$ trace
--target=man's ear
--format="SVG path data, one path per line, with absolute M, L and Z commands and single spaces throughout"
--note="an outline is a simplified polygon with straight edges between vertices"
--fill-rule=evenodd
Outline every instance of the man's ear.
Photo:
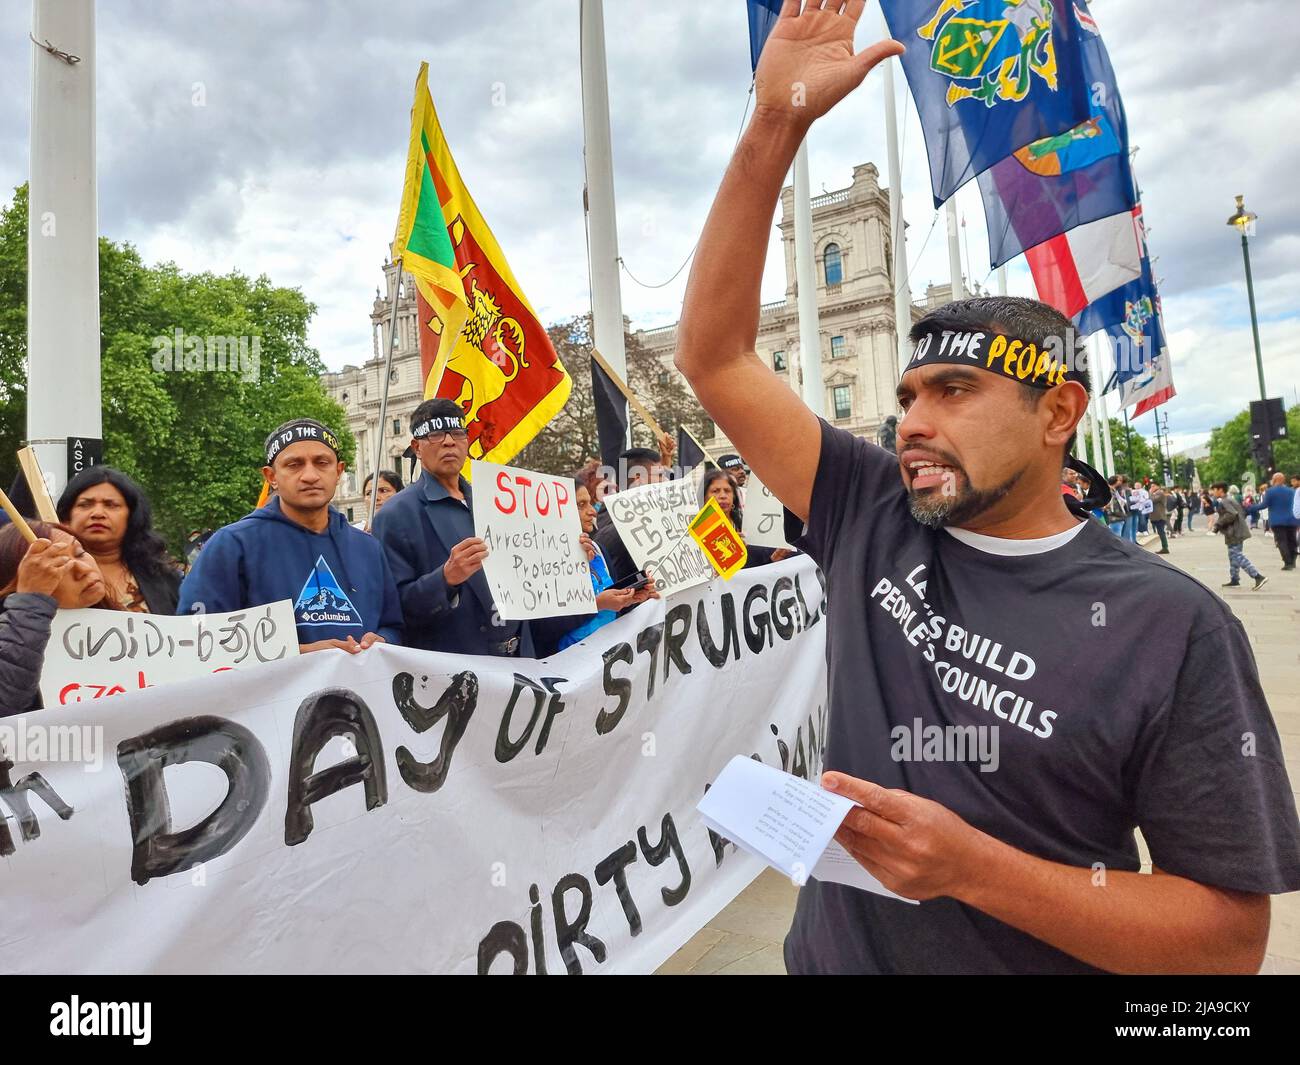
M 1045 429 L 1044 443 L 1051 447 L 1063 447 L 1077 429 L 1087 410 L 1089 399 L 1088 394 L 1082 385 L 1074 381 L 1068 381 L 1049 390 L 1042 401 L 1048 417 Z

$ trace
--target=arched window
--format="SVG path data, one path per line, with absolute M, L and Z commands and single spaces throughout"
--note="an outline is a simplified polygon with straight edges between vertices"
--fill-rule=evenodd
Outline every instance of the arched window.
M 843 275 L 841 251 L 839 245 L 833 243 L 826 245 L 824 252 L 824 259 L 825 281 L 828 286 L 841 284 Z

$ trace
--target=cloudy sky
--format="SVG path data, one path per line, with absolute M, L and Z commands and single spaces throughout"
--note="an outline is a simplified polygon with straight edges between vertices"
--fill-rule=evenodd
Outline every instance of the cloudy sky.
M 363 361 L 371 352 L 369 312 L 396 216 L 414 80 L 420 60 L 430 61 L 430 88 L 462 174 L 545 322 L 589 309 L 584 234 L 578 0 L 390 0 L 382 5 L 336 0 L 224 0 L 220 6 L 190 1 L 101 0 L 98 6 L 98 165 L 101 233 L 136 245 L 148 261 L 173 260 L 186 269 L 259 273 L 302 289 L 318 308 L 311 339 L 330 368 Z M 1258 394 L 1239 240 L 1225 224 L 1238 192 L 1261 218 L 1252 256 L 1269 393 L 1300 403 L 1300 137 L 1300 68 L 1286 27 L 1294 0 L 1094 0 L 1091 7 L 1108 44 L 1126 105 L 1180 393 L 1166 408 L 1176 444 L 1195 442 Z M 606 0 L 605 9 L 615 169 L 624 310 L 638 327 L 672 323 L 678 316 L 686 274 L 658 288 L 690 254 L 737 134 L 750 77 L 744 0 Z M 885 175 L 882 78 L 877 71 L 810 135 L 813 191 L 847 186 L 854 163 L 874 161 Z M 31 56 L 29 2 L 0 2 L 0 197 L 27 178 Z M 910 98 L 903 105 L 903 187 L 914 295 L 949 273 L 942 220 L 935 225 L 921 131 Z M 974 182 L 959 193 L 972 281 L 990 283 L 982 208 Z M 780 299 L 785 288 L 781 260 L 771 254 L 763 299 Z M 1010 291 L 1032 296 L 1029 274 L 1020 259 L 1010 268 Z M 858 47 L 881 35 L 873 4 L 859 28 Z

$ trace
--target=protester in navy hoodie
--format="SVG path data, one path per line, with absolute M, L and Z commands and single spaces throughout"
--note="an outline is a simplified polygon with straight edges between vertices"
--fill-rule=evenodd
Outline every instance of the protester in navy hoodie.
M 259 606 L 286 599 L 293 603 L 301 652 L 335 648 L 355 653 L 378 642 L 401 643 L 401 603 L 382 545 L 372 537 L 350 526 L 343 515 L 329 507 L 344 465 L 339 459 L 339 441 L 327 427 L 309 418 L 283 424 L 267 438 L 264 474 L 276 496 L 265 506 L 217 532 L 210 538 L 181 587 L 178 614 L 196 612 L 221 613 Z

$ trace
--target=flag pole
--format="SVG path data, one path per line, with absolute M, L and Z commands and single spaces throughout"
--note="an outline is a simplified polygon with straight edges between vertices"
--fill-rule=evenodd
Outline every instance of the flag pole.
M 27 542 L 33 542 L 37 537 L 22 515 L 4 491 L 0 488 L 0 507 L 9 517 L 12 523 Z
M 805 137 L 798 150 L 794 165 L 794 205 L 795 267 L 802 370 L 803 374 L 802 395 L 807 406 L 819 417 L 825 414 L 825 392 L 822 370 L 814 244 L 813 240 L 810 185 L 807 141 Z
M 1115 474 L 1115 464 L 1112 438 L 1106 399 L 1105 395 L 1100 395 L 1098 399 L 1102 415 L 1102 427 L 1103 455 L 1105 459 L 1105 471 L 1108 476 Z
M 964 300 L 967 296 L 962 272 L 959 228 L 959 223 L 954 193 L 945 204 L 947 226 L 952 300 Z
M 606 56 L 602 0 L 580 0 L 580 50 L 585 176 L 584 201 L 588 242 L 588 260 L 591 297 L 593 346 L 606 354 L 610 376 L 617 381 L 627 377 L 623 314 L 620 285 Z M 630 443 L 630 428 L 624 444 Z
M 911 326 L 911 300 L 906 243 L 906 228 L 902 203 L 902 183 L 893 58 L 888 58 L 883 64 L 891 229 L 892 272 L 897 343 L 897 370 L 901 370 L 908 357 L 908 337 Z M 888 36 L 887 25 L 884 34 Z
M 1132 431 L 1130 426 L 1126 408 L 1121 404 L 1121 412 L 1124 418 L 1125 432 L 1125 440 L 1127 452 L 1128 472 L 1128 477 L 1135 477 L 1135 470 L 1132 449 Z
M 96 57 L 94 0 L 45 3 L 34 0 L 32 8 L 30 163 L 28 222 L 27 373 L 27 438 L 54 479 L 55 495 L 67 482 L 67 437 L 102 438 L 96 151 Z
M 1092 466 L 1105 473 L 1105 460 L 1103 451 L 1100 421 L 1100 395 L 1095 392 L 1090 401 L 1091 424 Z
M 390 317 L 390 331 L 384 368 L 374 466 L 372 470 L 372 486 L 367 509 L 366 529 L 372 528 L 376 508 L 379 479 L 378 474 L 382 467 L 383 443 L 385 437 L 387 420 L 386 418 L 393 359 L 397 333 L 398 304 L 402 285 L 402 261 L 399 257 L 393 261 L 394 275 L 392 291 L 392 311 Z
M 1101 389 L 1109 379 L 1104 360 L 1099 356 L 1090 362 L 1098 371 L 1093 378 L 1093 385 L 1097 392 L 1098 408 L 1101 414 L 1103 453 L 1104 461 L 1103 472 L 1108 476 L 1114 475 L 1116 471 L 1107 399 Z M 1094 343 L 1094 350 L 1103 351 L 1109 346 L 1103 342 Z

